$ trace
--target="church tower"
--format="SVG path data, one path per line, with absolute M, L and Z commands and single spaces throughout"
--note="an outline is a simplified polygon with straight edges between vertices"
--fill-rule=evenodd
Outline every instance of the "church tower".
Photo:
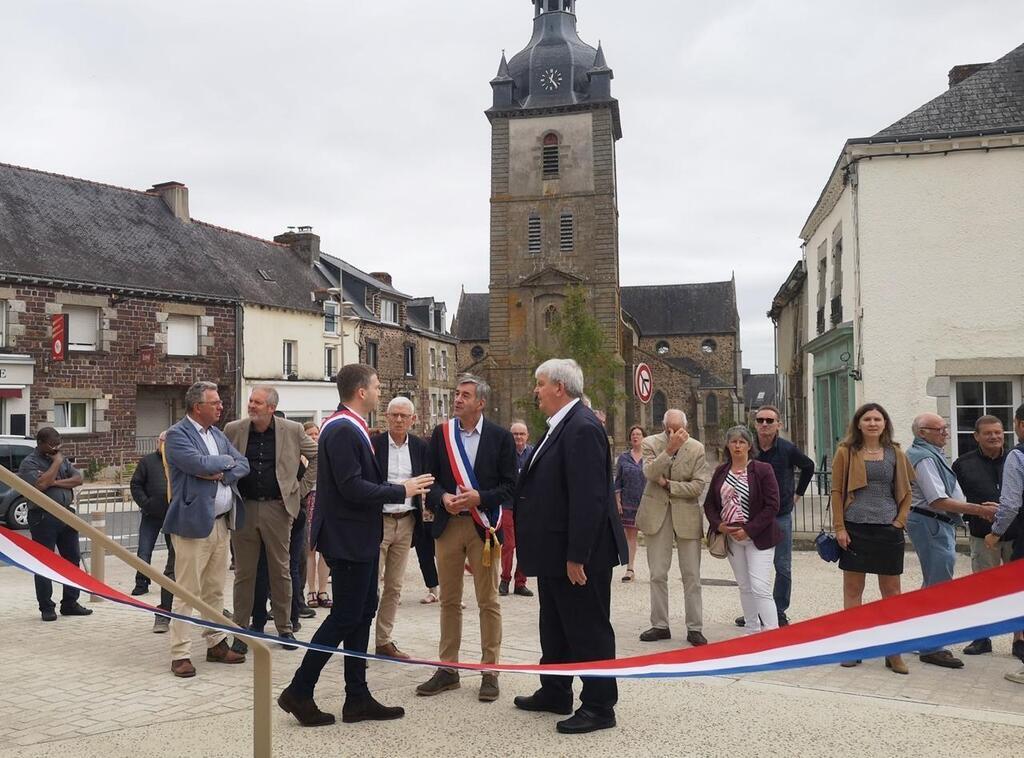
M 581 40 L 577 33 L 576 0 L 533 0 L 533 35 L 526 47 L 508 61 L 503 53 L 497 75 L 491 82 L 494 103 L 486 113 L 492 128 L 490 236 L 489 356 L 479 367 L 495 387 L 493 419 L 504 424 L 523 413 L 515 402 L 529 397 L 533 384 L 532 348 L 551 346 L 550 323 L 561 308 L 568 286 L 581 286 L 605 336 L 607 350 L 619 359 L 622 327 L 619 288 L 618 231 L 615 143 L 621 136 L 618 102 L 611 95 L 612 74 L 600 45 L 595 49 Z M 613 413 L 617 427 L 624 424 L 624 413 Z M 625 436 L 620 430 L 608 428 L 617 440 Z

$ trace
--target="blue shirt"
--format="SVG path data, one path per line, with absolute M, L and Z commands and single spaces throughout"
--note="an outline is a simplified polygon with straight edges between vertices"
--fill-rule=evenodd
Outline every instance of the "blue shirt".
M 517 462 L 517 477 L 529 461 L 534 449 L 532 445 L 528 444 L 524 448 L 522 452 L 516 454 Z
M 41 453 L 37 448 L 24 459 L 19 467 L 18 473 L 20 477 L 31 485 L 35 486 L 40 476 L 48 470 L 53 462 L 52 457 Z M 74 490 L 65 487 L 51 486 L 42 492 L 66 508 L 70 509 L 74 501 Z M 60 466 L 55 479 L 60 480 L 82 475 L 65 457 Z M 30 502 L 31 507 L 36 508 L 35 504 Z
M 991 531 L 996 534 L 1003 535 L 1007 530 L 1020 511 L 1024 497 L 1024 453 L 1023 444 L 1010 451 L 1004 464 L 999 506 Z

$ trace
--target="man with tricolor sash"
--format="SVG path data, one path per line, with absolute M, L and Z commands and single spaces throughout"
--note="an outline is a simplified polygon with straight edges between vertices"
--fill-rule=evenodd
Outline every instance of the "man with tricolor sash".
M 463 570 L 467 563 L 471 567 L 479 613 L 482 654 L 481 662 L 486 664 L 498 662 L 502 635 L 501 618 L 497 584 L 501 560 L 501 507 L 510 499 L 516 476 L 515 444 L 510 432 L 484 418 L 484 410 L 490 395 L 490 387 L 482 378 L 467 374 L 459 377 L 453 404 L 454 418 L 434 429 L 428 452 L 428 463 L 436 481 L 427 495 L 426 507 L 436 515 L 433 524 L 440 589 L 441 621 L 439 656 L 443 662 L 458 662 L 461 647 Z M 439 668 L 429 680 L 417 687 L 417 695 L 430 696 L 460 687 L 459 674 L 453 669 Z M 478 697 L 482 701 L 494 701 L 499 695 L 496 673 L 484 672 Z

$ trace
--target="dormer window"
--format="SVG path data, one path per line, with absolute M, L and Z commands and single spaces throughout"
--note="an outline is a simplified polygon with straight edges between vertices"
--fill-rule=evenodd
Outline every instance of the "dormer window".
M 559 148 L 560 142 L 558 136 L 553 133 L 549 133 L 543 138 L 542 157 L 542 172 L 544 180 L 558 179 L 560 174 L 560 155 Z
M 381 299 L 381 320 L 386 323 L 395 324 L 399 324 L 399 311 L 398 302 L 386 299 Z

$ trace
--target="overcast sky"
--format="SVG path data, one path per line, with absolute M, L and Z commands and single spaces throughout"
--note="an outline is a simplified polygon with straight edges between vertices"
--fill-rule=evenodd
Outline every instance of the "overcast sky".
M 168 179 L 188 184 L 193 217 L 268 238 L 292 225 L 313 225 L 325 250 L 367 270 L 388 270 L 403 292 L 445 299 L 454 315 L 460 290 L 486 291 L 488 280 L 489 126 L 484 115 L 502 48 L 511 56 L 530 40 L 533 10 L 528 0 L 330 0 L 248 1 L 32 0 L 0 8 L 0 161 L 140 189 Z M 579 34 L 591 45 L 603 40 L 621 110 L 624 138 L 618 143 L 621 279 L 627 285 L 737 279 L 745 366 L 757 372 L 773 371 L 769 302 L 800 254 L 798 234 L 846 138 L 873 134 L 946 89 L 946 73 L 953 64 L 994 60 L 1024 41 L 1024 19 L 1019 0 L 879 2 L 721 0 L 715 3 L 578 0 Z

